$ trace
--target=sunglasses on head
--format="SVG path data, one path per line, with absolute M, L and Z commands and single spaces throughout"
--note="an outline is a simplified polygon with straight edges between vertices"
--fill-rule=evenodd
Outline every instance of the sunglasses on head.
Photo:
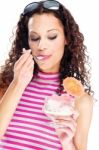
M 29 4 L 24 8 L 23 15 L 25 15 L 32 12 L 38 8 L 40 4 L 44 7 L 43 8 L 50 10 L 59 10 L 60 5 L 58 1 L 52 0 L 47 0 L 47 1 L 33 2 Z

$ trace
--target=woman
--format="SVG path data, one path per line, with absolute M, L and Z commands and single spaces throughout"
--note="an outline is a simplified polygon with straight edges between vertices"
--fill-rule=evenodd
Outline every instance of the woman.
M 87 150 L 87 144 L 88 132 L 90 125 L 91 120 L 93 103 L 92 102 L 91 89 L 88 74 L 89 72 L 84 65 L 88 64 L 88 58 L 85 53 L 86 53 L 86 48 L 83 43 L 84 39 L 83 35 L 79 32 L 79 27 L 70 13 L 63 5 L 56 1 L 52 0 L 47 1 L 34 2 L 27 5 L 21 15 L 18 23 L 14 41 L 13 41 L 11 50 L 9 54 L 9 59 L 6 61 L 5 66 L 2 67 L 0 75 L 0 95 L 1 99 L 0 108 L 0 148 L 3 150 L 20 150 L 18 149 L 25 150 L 61 150 Z M 85 89 L 85 93 L 80 98 L 76 100 L 76 107 L 73 111 L 71 116 L 67 117 L 57 117 L 53 116 L 55 123 L 60 123 L 64 125 L 62 128 L 55 128 L 48 125 L 49 119 L 42 111 L 42 110 L 46 96 L 51 96 L 54 92 L 62 93 L 63 89 L 62 87 L 63 79 L 69 76 L 74 77 L 82 82 Z M 78 117 L 77 116 L 76 110 L 80 113 Z

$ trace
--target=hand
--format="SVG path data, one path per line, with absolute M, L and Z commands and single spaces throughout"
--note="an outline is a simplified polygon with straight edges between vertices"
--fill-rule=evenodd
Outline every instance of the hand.
M 56 131 L 56 132 L 59 138 L 63 148 L 64 149 L 69 150 L 67 149 L 72 149 L 72 150 L 74 149 L 73 146 L 74 148 L 73 143 L 73 138 L 75 134 L 77 125 L 76 120 L 78 116 L 78 112 L 77 111 L 73 111 L 73 114 L 70 116 L 52 116 L 53 118 L 53 123 L 57 126 L 55 127 Z M 68 148 L 71 147 L 73 148 Z
M 14 66 L 14 79 L 12 79 L 21 85 L 25 87 L 24 88 L 26 87 L 31 80 L 33 76 L 34 66 L 33 56 L 30 54 L 31 50 L 24 50 L 22 55 L 17 61 Z

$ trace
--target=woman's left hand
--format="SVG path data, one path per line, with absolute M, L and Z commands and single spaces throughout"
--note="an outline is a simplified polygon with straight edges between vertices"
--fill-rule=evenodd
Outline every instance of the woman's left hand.
M 75 110 L 71 116 L 53 116 L 53 121 L 54 121 L 53 123 L 55 124 L 55 128 L 58 136 L 63 147 L 65 147 L 66 150 L 67 150 L 66 147 L 70 146 L 70 142 L 72 145 L 73 138 L 75 134 L 77 125 L 76 121 L 78 116 L 78 114 Z

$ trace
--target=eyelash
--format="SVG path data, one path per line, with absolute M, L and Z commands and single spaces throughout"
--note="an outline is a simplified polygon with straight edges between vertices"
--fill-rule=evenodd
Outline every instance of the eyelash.
M 38 41 L 39 39 L 40 38 L 34 39 L 31 38 L 31 41 Z
M 49 37 L 50 40 L 53 40 L 57 38 L 57 36 L 53 36 L 55 37 Z
M 53 40 L 57 38 L 57 36 L 53 36 L 55 37 L 50 37 L 47 39 Z M 31 41 L 35 41 L 34 42 L 39 40 L 41 38 L 33 39 L 31 37 Z

